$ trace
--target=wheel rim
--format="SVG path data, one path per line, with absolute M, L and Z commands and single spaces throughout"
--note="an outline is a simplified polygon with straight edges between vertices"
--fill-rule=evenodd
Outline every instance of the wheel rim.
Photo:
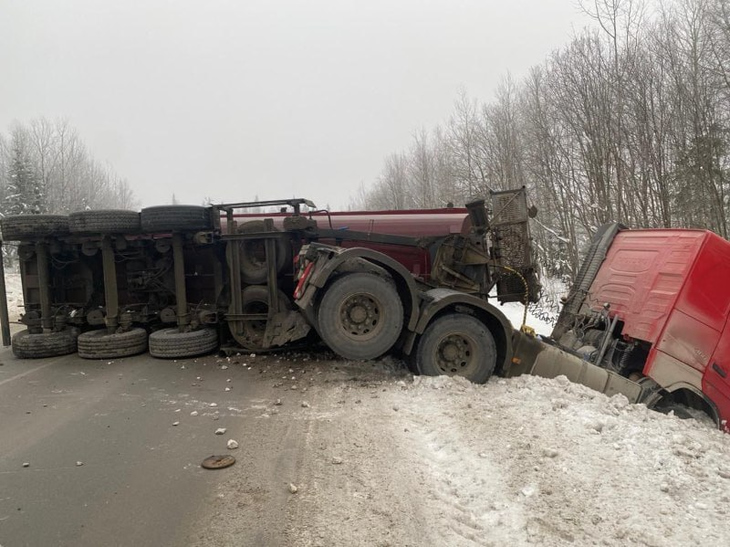
M 354 294 L 345 299 L 340 307 L 340 323 L 344 332 L 351 338 L 362 341 L 369 340 L 377 335 L 381 327 L 381 313 L 382 307 L 377 299 L 369 294 Z
M 462 334 L 452 334 L 444 336 L 440 341 L 436 349 L 436 366 L 441 374 L 450 375 L 467 375 L 475 371 L 477 367 L 477 352 L 475 352 L 475 342 L 469 337 Z

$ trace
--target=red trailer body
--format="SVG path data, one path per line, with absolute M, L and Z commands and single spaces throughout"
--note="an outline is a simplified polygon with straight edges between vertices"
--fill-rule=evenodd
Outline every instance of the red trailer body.
M 730 325 L 727 320 L 730 310 L 730 243 L 710 231 L 661 229 L 620 231 L 613 241 L 587 295 L 586 303 L 597 313 L 608 303 L 609 317 L 616 317 L 624 341 L 647 341 L 651 346 L 642 372 L 670 392 L 687 389 L 704 394 L 715 407 L 721 421 L 726 424 L 730 417 L 730 383 L 727 374 L 730 369 Z
M 344 229 L 362 232 L 417 237 L 435 236 L 464 233 L 468 233 L 470 226 L 468 218 L 467 208 L 442 208 L 440 209 L 427 209 L 375 211 L 323 212 L 307 213 L 306 216 L 315 219 L 321 228 Z M 283 219 L 292 213 L 247 213 L 233 215 L 240 223 L 249 220 L 258 220 L 272 217 L 276 226 L 281 229 Z
M 305 215 L 315 220 L 321 230 L 345 230 L 363 233 L 363 239 L 340 239 L 336 237 L 322 237 L 318 241 L 346 248 L 363 247 L 380 252 L 392 257 L 405 266 L 414 276 L 426 279 L 430 276 L 432 257 L 427 246 L 419 247 L 368 240 L 368 236 L 376 234 L 420 239 L 446 236 L 454 234 L 468 234 L 471 226 L 466 208 L 444 208 L 442 209 L 429 209 L 386 211 L 318 212 Z M 233 215 L 240 225 L 248 221 L 272 219 L 276 228 L 283 229 L 284 219 L 292 213 L 246 213 Z

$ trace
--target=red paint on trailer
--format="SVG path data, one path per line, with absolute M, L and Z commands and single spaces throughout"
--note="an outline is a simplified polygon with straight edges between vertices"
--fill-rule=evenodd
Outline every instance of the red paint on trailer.
M 442 209 L 423 209 L 388 211 L 363 211 L 306 213 L 302 216 L 315 219 L 320 229 L 348 230 L 372 234 L 392 235 L 415 238 L 426 238 L 468 233 L 471 225 L 466 208 L 444 208 Z M 403 264 L 414 276 L 426 278 L 430 275 L 431 265 L 431 256 L 427 248 L 373 242 L 366 239 L 358 240 L 345 240 L 321 238 L 320 242 L 347 248 L 363 247 L 383 253 Z M 273 219 L 275 228 L 283 229 L 283 220 L 292 213 L 248 213 L 233 215 L 239 224 L 253 220 Z M 225 228 L 225 217 L 221 221 L 221 225 Z

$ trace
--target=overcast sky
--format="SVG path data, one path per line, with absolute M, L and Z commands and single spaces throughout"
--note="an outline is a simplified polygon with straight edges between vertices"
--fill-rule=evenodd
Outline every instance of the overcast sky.
M 64 118 L 77 128 L 93 155 L 127 179 L 144 206 L 170 202 L 173 192 L 182 203 L 200 204 L 206 196 L 217 202 L 309 196 L 321 207 L 344 208 L 361 183 L 373 183 L 387 154 L 409 148 L 414 131 L 447 120 L 460 86 L 472 97 L 488 100 L 507 71 L 518 79 L 587 23 L 574 0 L 195 0 L 0 0 L 0 131 L 5 132 L 14 120 L 25 122 L 39 116 Z

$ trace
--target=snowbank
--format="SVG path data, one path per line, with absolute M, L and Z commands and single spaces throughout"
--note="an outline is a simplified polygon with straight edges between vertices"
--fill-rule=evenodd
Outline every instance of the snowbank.
M 458 378 L 421 377 L 394 394 L 394 403 L 408 412 L 414 452 L 427 453 L 424 473 L 434 478 L 455 506 L 467 509 L 461 523 L 454 524 L 442 537 L 451 544 L 460 544 L 462 539 L 514 545 L 604 544 L 609 545 L 730 545 L 730 523 L 728 519 L 730 496 L 730 436 L 694 420 L 683 420 L 654 412 L 641 405 L 631 405 L 622 394 L 610 398 L 561 377 L 554 380 L 528 376 L 494 380 L 480 387 Z

